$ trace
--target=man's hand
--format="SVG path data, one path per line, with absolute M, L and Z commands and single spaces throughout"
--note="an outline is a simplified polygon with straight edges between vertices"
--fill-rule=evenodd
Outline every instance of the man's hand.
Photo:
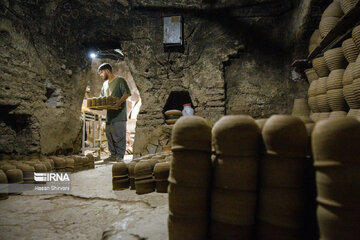
M 122 107 L 120 107 L 122 103 L 121 99 L 117 99 L 119 100 L 114 101 L 113 105 L 114 103 L 114 107 L 121 109 L 120 108 Z

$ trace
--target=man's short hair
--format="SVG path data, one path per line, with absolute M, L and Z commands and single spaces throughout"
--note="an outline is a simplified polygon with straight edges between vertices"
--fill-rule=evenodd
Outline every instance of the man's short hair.
M 101 70 L 105 70 L 108 69 L 111 73 L 112 71 L 112 66 L 108 63 L 105 63 L 101 64 L 98 68 L 98 72 Z

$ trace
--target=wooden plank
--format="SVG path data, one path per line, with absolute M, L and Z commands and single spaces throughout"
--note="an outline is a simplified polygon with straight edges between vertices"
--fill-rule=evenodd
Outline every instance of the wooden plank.
M 310 60 L 318 56 L 324 52 L 325 51 L 331 48 L 337 44 L 345 38 L 352 30 L 359 22 L 360 24 L 360 1 L 358 1 L 354 8 L 349 12 L 341 18 L 334 28 L 330 31 L 320 43 L 320 45 L 313 50 L 308 56 L 309 61 Z

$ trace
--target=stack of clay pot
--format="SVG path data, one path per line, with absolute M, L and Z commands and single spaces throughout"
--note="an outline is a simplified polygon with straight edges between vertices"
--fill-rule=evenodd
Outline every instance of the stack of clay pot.
M 3 200 L 8 199 L 8 192 L 7 194 L 8 188 L 6 187 L 0 187 L 0 200 Z M 6 175 L 3 170 L 0 169 L 0 184 L 8 184 L 8 180 Z
M 174 126 L 172 132 L 172 146 L 173 158 L 171 164 L 169 180 L 169 205 L 168 228 L 169 240 L 196 240 L 209 239 L 209 231 L 208 227 L 209 221 L 209 211 L 211 180 L 211 142 L 212 138 L 210 126 L 205 119 L 197 116 L 184 116 L 179 119 Z
M 356 4 L 359 1 L 357 0 L 339 0 L 339 2 L 341 6 L 342 11 L 346 14 L 353 8 L 354 8 Z
M 140 160 L 135 166 L 134 170 L 135 184 L 136 193 L 139 194 L 145 194 L 153 192 L 155 188 L 155 185 L 154 180 L 152 174 L 152 165 L 150 161 L 146 160 Z
M 6 171 L 6 173 L 7 179 L 9 184 L 23 184 L 24 182 L 23 176 L 23 172 L 19 169 L 15 169 L 10 169 Z M 18 192 L 14 193 L 9 193 L 10 195 L 14 195 L 21 194 L 21 192 Z
M 329 50 L 324 53 L 324 57 L 327 65 L 331 72 L 330 73 L 327 79 L 326 88 L 327 92 L 326 94 L 328 103 L 329 103 L 332 112 L 329 117 L 333 118 L 334 117 L 346 117 L 346 112 L 348 111 L 348 107 L 345 101 L 343 91 L 343 86 L 342 82 L 347 62 L 343 54 L 342 48 L 336 48 Z
M 360 209 L 359 205 L 360 199 L 360 177 L 359 173 L 360 169 L 360 122 L 353 118 L 344 118 L 340 119 L 330 119 L 316 124 L 313 132 L 312 141 L 312 148 L 314 155 L 314 163 L 316 170 L 317 197 L 316 199 L 318 204 L 317 211 L 317 215 L 320 233 L 320 239 L 358 239 L 360 235 Z
M 81 156 L 75 155 L 71 157 L 74 159 L 74 172 L 77 172 L 82 170 L 83 162 L 83 158 Z
M 354 63 L 352 69 L 352 76 L 353 80 L 352 85 L 353 95 L 354 99 L 351 106 L 350 107 L 352 111 L 352 115 L 360 119 L 360 69 L 360 55 L 358 55 L 355 62 Z M 360 48 L 360 26 L 359 26 L 353 29 L 353 37 L 355 44 L 357 41 L 357 46 L 359 50 Z M 355 36 L 357 40 L 355 43 Z
M 95 167 L 95 157 L 91 154 L 90 153 L 85 156 L 88 158 L 89 164 L 89 169 L 94 169 Z
M 310 85 L 315 79 L 316 81 L 319 77 L 314 69 L 315 68 L 308 68 L 310 69 L 306 69 L 305 72 L 307 79 Z
M 352 31 L 352 37 L 355 44 L 360 51 L 360 25 L 356 26 Z
M 55 166 L 56 172 L 65 172 L 66 170 L 66 161 L 63 156 L 51 156 L 52 160 L 53 159 Z
M 121 163 L 117 163 L 113 164 L 112 169 L 112 180 L 113 190 L 119 190 L 128 189 L 129 187 L 129 179 L 128 168 L 124 162 L 119 162 Z
M 274 115 L 266 121 L 262 131 L 266 152 L 261 165 L 261 181 L 259 201 L 259 220 L 257 232 L 259 239 L 310 239 L 309 225 L 313 223 L 307 214 L 308 211 L 312 211 L 307 192 L 306 180 L 308 176 L 308 172 L 312 164 L 307 157 L 308 149 L 308 138 L 306 129 L 303 122 L 298 117 L 283 115 Z
M 161 193 L 167 193 L 168 185 L 168 180 L 170 169 L 170 163 L 168 162 L 160 162 L 156 164 L 154 168 L 153 173 L 155 179 L 156 187 L 156 192 Z
M 258 160 L 260 151 L 261 133 L 259 128 L 254 119 L 249 116 L 242 115 L 222 117 L 214 126 L 212 130 L 215 148 L 216 157 L 213 163 L 213 181 L 211 197 L 211 239 L 249 239 L 253 238 L 255 223 L 255 214 L 257 199 Z
M 174 109 L 175 110 L 169 110 L 164 113 L 166 117 L 166 121 L 165 119 L 166 124 L 170 125 L 175 124 L 178 119 L 182 116 L 182 111 Z
M 333 1 L 327 8 L 322 15 L 322 17 L 319 25 L 319 29 L 321 37 L 323 38 L 335 27 L 339 20 L 344 14 L 338 1 Z
M 21 165 L 20 164 L 17 168 L 21 170 L 23 173 L 23 179 L 25 184 L 33 184 L 34 182 L 34 176 L 35 168 L 29 165 L 25 164 Z

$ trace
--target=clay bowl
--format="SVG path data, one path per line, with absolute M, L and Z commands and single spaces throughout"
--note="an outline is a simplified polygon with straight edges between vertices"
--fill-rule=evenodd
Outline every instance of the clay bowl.
M 353 40 L 353 38 L 350 38 L 344 41 L 343 40 L 342 46 L 343 52 L 346 59 L 349 63 L 357 61 L 356 60 L 356 59 L 360 52 L 355 43 Z
M 346 14 L 356 5 L 357 1 L 358 0 L 339 0 L 340 5 L 342 10 L 344 13 L 345 14 Z
M 355 44 L 360 51 L 360 25 L 358 26 L 357 26 L 353 29 L 352 33 L 352 37 Z
M 255 121 L 252 117 L 245 115 L 231 115 L 229 116 L 225 116 L 221 118 L 213 125 L 212 132 L 216 153 L 220 155 L 233 156 L 256 156 L 258 152 L 260 144 L 261 135 L 260 130 L 257 125 Z
M 326 83 L 326 87 L 327 91 L 330 90 L 335 89 L 339 89 L 343 87 L 342 83 L 343 79 L 343 76 L 345 71 L 344 69 L 338 69 L 330 72 L 329 76 Z
M 308 101 L 311 111 L 315 113 L 320 111 L 317 105 L 317 101 L 316 97 L 309 97 Z
M 326 64 L 324 57 L 319 57 L 312 60 L 313 69 L 314 68 L 316 72 L 319 77 L 327 77 L 329 73 L 329 70 Z
M 329 102 L 328 101 L 327 96 L 326 94 L 322 94 L 317 96 L 316 95 L 316 100 L 317 106 L 320 112 L 329 112 L 330 110 Z
M 327 93 L 327 99 L 329 104 L 332 111 L 347 111 L 348 109 L 348 107 L 344 98 L 343 91 L 343 89 L 336 89 L 332 90 L 329 90 Z
M 353 88 L 353 84 L 348 85 L 344 86 L 343 91 L 344 97 L 346 102 L 350 108 L 351 109 L 360 109 L 360 99 L 357 98 L 354 93 Z
M 325 10 L 322 15 L 321 19 L 323 19 L 327 17 L 336 17 L 341 18 L 344 14 L 344 13 L 339 3 L 340 2 L 333 1 Z
M 353 68 L 355 64 L 356 63 L 349 63 L 346 69 L 345 69 L 342 82 L 343 86 L 347 85 L 352 84 L 353 80 L 352 75 Z
M 262 131 L 262 134 L 265 146 L 268 153 L 291 157 L 304 156 L 304 154 L 307 150 L 307 141 L 308 141 L 306 129 L 304 123 L 298 118 L 293 116 L 285 115 L 272 115 L 266 122 Z
M 309 68 L 311 69 L 306 69 L 305 72 L 306 75 L 309 83 L 311 84 L 313 81 L 318 79 L 319 78 L 316 72 L 313 68 Z
M 335 27 L 338 22 L 340 18 L 338 17 L 325 17 L 320 21 L 319 28 L 320 34 L 323 39 L 334 27 Z
M 324 53 L 324 58 L 327 66 L 330 71 L 332 71 L 338 69 L 345 69 L 347 65 L 347 62 L 345 58 L 341 47 L 337 48 L 336 48 L 328 50 Z
M 328 79 L 327 77 L 321 77 L 321 79 L 320 77 L 316 86 L 316 94 L 317 96 L 322 94 L 326 94 L 326 87 Z
M 317 89 L 318 80 L 314 80 L 310 85 L 308 91 L 308 96 L 311 97 L 315 97 L 316 95 L 316 87 Z

